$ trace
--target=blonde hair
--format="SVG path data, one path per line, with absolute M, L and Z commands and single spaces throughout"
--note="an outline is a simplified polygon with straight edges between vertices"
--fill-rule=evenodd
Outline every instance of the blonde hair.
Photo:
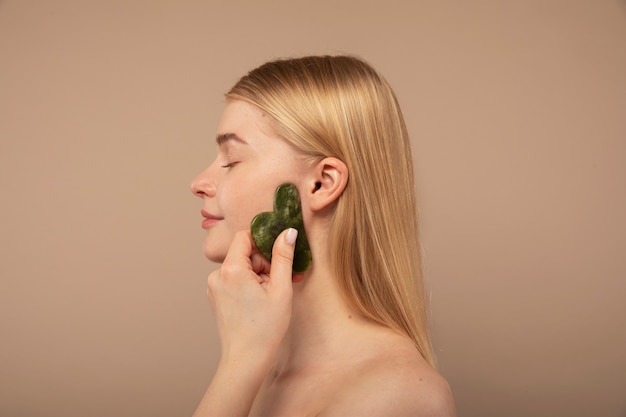
M 244 100 L 257 106 L 275 118 L 276 133 L 305 155 L 318 160 L 331 156 L 341 159 L 348 168 L 349 180 L 343 193 L 336 204 L 329 243 L 332 264 L 348 301 L 364 315 L 397 331 L 411 339 L 424 358 L 434 367 L 428 329 L 428 309 L 422 274 L 413 168 L 410 145 L 404 120 L 396 97 L 388 83 L 367 63 L 351 56 L 313 56 L 269 62 L 255 69 L 240 79 L 226 95 L 230 99 Z

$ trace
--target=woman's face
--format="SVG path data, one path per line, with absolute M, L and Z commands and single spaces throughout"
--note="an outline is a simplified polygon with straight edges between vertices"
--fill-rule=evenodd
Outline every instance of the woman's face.
M 269 116 L 257 107 L 240 100 L 233 100 L 228 102 L 221 119 L 217 135 L 218 155 L 215 161 L 192 181 L 192 192 L 203 200 L 202 227 L 208 231 L 204 244 L 204 251 L 209 260 L 222 263 L 236 231 L 249 229 L 252 218 L 260 212 L 273 210 L 274 191 L 282 183 L 290 182 L 300 189 L 304 164 L 294 149 L 276 135 L 268 122 Z

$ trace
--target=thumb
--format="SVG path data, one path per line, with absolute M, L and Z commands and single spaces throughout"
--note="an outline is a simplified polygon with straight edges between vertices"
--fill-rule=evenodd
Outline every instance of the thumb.
M 289 228 L 282 232 L 275 241 L 272 251 L 272 259 L 270 267 L 270 283 L 282 283 L 287 282 L 291 283 L 296 238 L 298 234 L 298 230 L 294 228 Z

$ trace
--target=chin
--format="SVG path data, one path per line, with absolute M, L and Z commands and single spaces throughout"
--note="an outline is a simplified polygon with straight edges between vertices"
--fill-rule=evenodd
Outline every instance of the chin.
M 209 246 L 208 242 L 205 242 L 204 249 L 204 253 L 206 257 L 206 258 L 212 262 L 219 263 L 223 263 L 224 260 L 226 256 L 226 251 L 224 251 L 219 248 Z
M 225 256 L 217 255 L 210 253 L 205 252 L 205 254 L 206 258 L 212 262 L 216 263 L 220 263 L 220 264 L 224 262 Z

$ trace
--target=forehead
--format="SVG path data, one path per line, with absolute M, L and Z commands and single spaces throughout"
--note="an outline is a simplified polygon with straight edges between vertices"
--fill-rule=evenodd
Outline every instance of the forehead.
M 227 103 L 221 118 L 217 133 L 219 137 L 225 135 L 234 134 L 247 142 L 261 136 L 276 137 L 270 121 L 270 117 L 258 107 L 240 100 L 229 100 Z

